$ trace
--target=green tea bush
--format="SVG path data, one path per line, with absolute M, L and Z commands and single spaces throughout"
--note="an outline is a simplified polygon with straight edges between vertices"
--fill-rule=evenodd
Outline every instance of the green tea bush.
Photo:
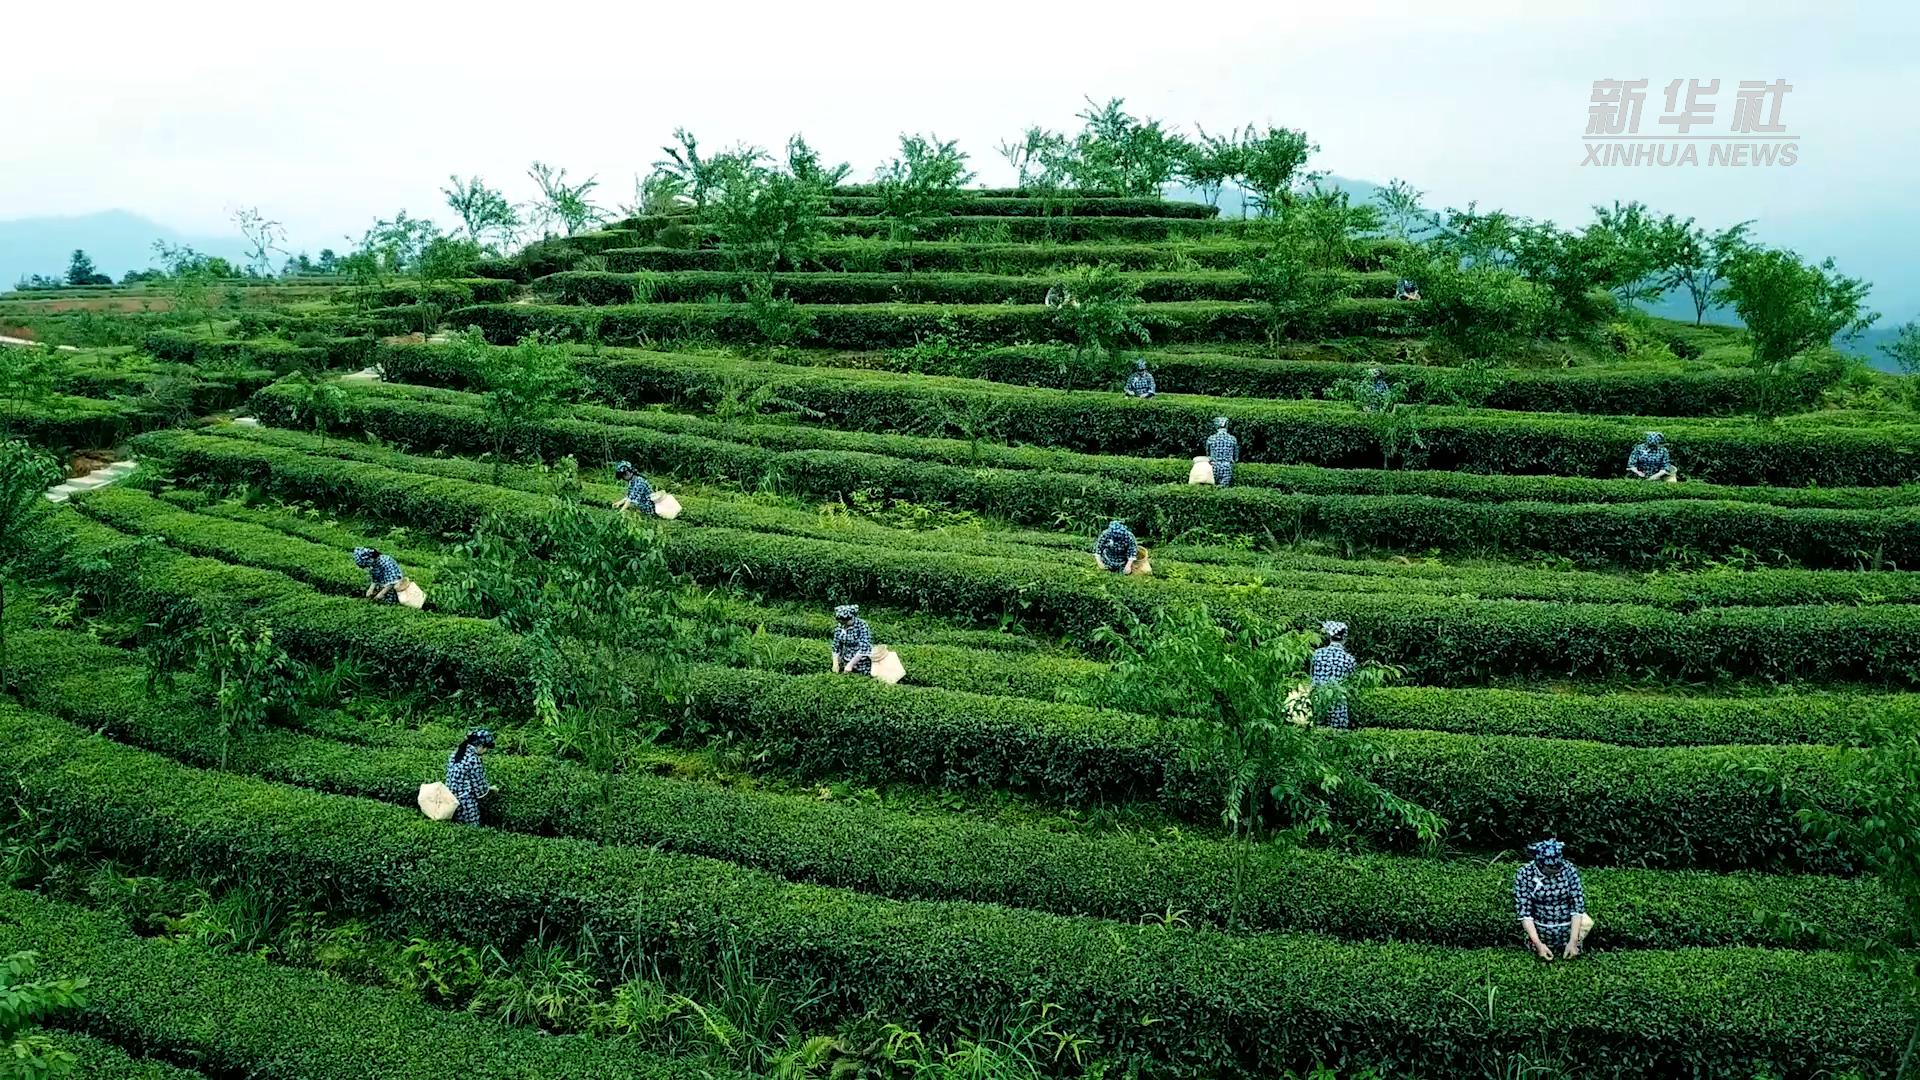
M 50 958 L 106 987 L 75 1025 L 141 1056 L 107 1051 L 80 1074 L 158 1080 L 186 1080 L 200 1074 L 154 1062 L 153 1058 L 196 1062 L 213 1075 L 243 1075 L 278 1080 L 340 1080 L 430 1075 L 456 1060 L 468 1077 L 525 1080 L 605 1080 L 685 1076 L 679 1064 L 624 1042 L 554 1037 L 535 1029 L 510 1027 L 424 1004 L 413 994 L 374 989 L 241 956 L 226 956 L 135 935 L 112 917 L 10 891 L 0 894 L 0 949 L 41 948 Z
M 65 724 L 9 708 L 0 713 L 0 771 L 76 838 L 169 872 L 213 872 L 279 896 L 385 909 L 433 934 L 510 949 L 556 921 L 597 938 L 616 932 L 634 948 L 675 952 L 722 940 L 753 954 L 757 977 L 815 987 L 836 1011 L 919 1017 L 939 1024 L 1043 1000 L 1108 1052 L 1155 1067 L 1254 1075 L 1357 1055 L 1400 1069 L 1448 1072 L 1488 1051 L 1549 1034 L 1593 1066 L 1632 1071 L 1718 1070 L 1761 1062 L 1796 1073 L 1890 1060 L 1907 1020 L 1895 1004 L 1836 955 L 1752 949 L 1626 951 L 1578 965 L 1544 967 L 1525 955 L 1397 944 L 1352 945 L 1310 935 L 1249 935 L 1073 918 L 987 905 L 905 902 L 782 881 L 770 875 L 700 858 L 442 825 L 410 811 L 183 768 L 139 751 L 100 742 Z M 293 1018 L 266 1027 L 234 1023 L 259 962 L 209 959 L 123 937 L 102 919 L 12 897 L 0 938 L 60 942 L 56 960 L 84 973 L 120 973 L 120 1023 L 197 1031 L 201 1046 L 285 1037 L 306 1056 L 325 1051 L 366 1075 L 368 1049 L 344 1055 L 333 1040 L 360 1039 L 370 1025 L 408 1036 L 380 1042 L 384 1054 L 448 1053 L 442 1040 L 492 1027 L 463 1016 L 409 1025 L 388 996 L 336 983 L 338 992 L 298 991 L 310 977 L 281 976 L 274 1015 L 300 1017 L 299 1006 L 324 1004 L 333 1033 L 308 1032 Z M 578 1075 L 602 1075 L 602 1054 L 619 1054 L 630 1076 L 650 1063 L 616 1044 L 545 1039 Z M 1538 1008 L 1489 1020 L 1439 990 L 1487 986 Z M 203 985 L 217 998 L 142 994 L 154 954 L 165 954 L 166 986 Z M 522 1074 L 541 1053 L 509 1055 Z
M 610 797 L 599 773 L 551 758 L 494 755 L 487 767 L 503 790 L 486 803 L 490 825 L 531 835 L 576 837 L 719 858 L 808 882 L 904 899 L 972 901 L 1129 921 L 1148 913 L 1180 911 L 1195 923 L 1227 924 L 1239 851 L 1211 839 L 1074 834 L 953 815 L 926 817 L 858 803 L 781 795 L 637 774 L 616 777 Z M 1512 865 L 1365 856 L 1261 847 L 1246 872 L 1255 883 L 1240 914 L 1247 929 L 1317 931 L 1350 940 L 1388 939 L 1492 948 L 1517 942 L 1508 895 Z M 1819 876 L 1708 875 L 1594 868 L 1583 874 L 1593 908 L 1606 913 L 1605 945 L 1631 948 L 1763 944 L 1798 947 L 1857 922 L 1881 922 L 1893 912 L 1872 882 Z M 78 725 L 204 768 L 219 756 L 199 706 L 186 697 L 161 705 L 145 694 L 141 665 L 130 655 L 67 633 L 36 632 L 14 646 L 38 707 Z M 327 792 L 410 805 L 417 777 L 438 774 L 445 747 L 365 746 L 290 731 L 258 735 L 237 748 L 229 769 Z M 1794 921 L 1768 927 L 1756 914 L 1759 908 L 1793 913 Z

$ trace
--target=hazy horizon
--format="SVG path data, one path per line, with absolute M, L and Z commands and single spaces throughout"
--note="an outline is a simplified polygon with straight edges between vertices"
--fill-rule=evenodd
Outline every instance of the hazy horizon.
M 1771 4 L 1573 4 L 1548 12 L 1505 0 L 1469 4 L 1355 3 L 1338 12 L 1250 9 L 1222 18 L 1125 3 L 1087 9 L 987 3 L 943 14 L 855 3 L 824 19 L 772 5 L 737 9 L 719 32 L 699 12 L 585 3 L 566 10 L 563 24 L 514 26 L 444 2 L 378 7 L 360 0 L 285 15 L 215 0 L 189 18 L 144 4 L 26 8 L 12 18 L 26 40 L 86 42 L 79 58 L 54 49 L 21 50 L 4 82 L 16 107 L 0 159 L 0 221 L 126 209 L 189 236 L 232 235 L 232 211 L 250 205 L 287 224 L 290 251 L 336 247 L 399 209 L 449 222 L 439 191 L 451 173 L 482 176 L 517 200 L 531 194 L 525 168 L 535 159 L 601 180 L 602 203 L 624 202 L 679 125 L 715 148 L 741 141 L 776 147 L 795 131 L 865 179 L 907 131 L 957 139 L 986 184 L 1013 179 L 993 145 L 1034 123 L 1071 130 L 1084 97 L 1126 97 L 1130 111 L 1213 132 L 1252 123 L 1302 127 L 1321 148 L 1311 166 L 1377 183 L 1406 178 L 1437 208 L 1475 203 L 1574 227 L 1590 219 L 1592 205 L 1635 199 L 1713 227 L 1752 218 L 1759 238 L 1876 282 L 1871 304 L 1896 323 L 1920 314 L 1920 285 L 1907 252 L 1920 220 L 1905 193 L 1920 156 L 1920 117 L 1896 105 L 1915 78 L 1908 48 L 1920 14 L 1889 2 L 1830 6 L 1817 19 Z M 1787 80 L 1782 121 L 1799 139 L 1793 167 L 1587 167 L 1581 145 L 1594 80 L 1648 78 L 1641 135 L 1661 134 L 1662 88 L 1674 78 L 1722 79 L 1712 131 L 1725 139 L 1738 80 Z

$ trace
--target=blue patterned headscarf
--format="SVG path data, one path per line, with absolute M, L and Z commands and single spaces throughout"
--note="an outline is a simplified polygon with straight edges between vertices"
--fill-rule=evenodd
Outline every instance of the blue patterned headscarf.
M 355 565 L 362 569 L 370 569 L 377 559 L 377 553 L 374 549 L 366 547 L 355 547 L 352 552 L 352 557 Z
M 1661 433 L 1656 431 L 1650 431 L 1645 433 L 1644 440 L 1649 446 L 1659 446 L 1663 441 L 1663 437 Z
M 1530 849 L 1536 862 L 1549 865 L 1560 861 L 1564 847 L 1563 843 L 1554 838 L 1530 844 Z
M 1320 627 L 1330 640 L 1339 640 L 1345 636 L 1349 626 L 1343 622 L 1335 621 L 1321 622 Z
M 1225 429 L 1228 424 L 1228 418 L 1224 416 L 1217 416 L 1213 418 L 1214 427 L 1221 429 Z
M 492 731 L 482 728 L 470 730 L 454 754 L 454 761 L 463 760 L 467 755 L 469 749 L 476 746 L 488 749 L 492 749 L 496 744 L 496 736 Z
M 1135 358 L 1133 362 L 1135 369 L 1145 371 L 1149 362 L 1144 358 Z
M 1119 520 L 1111 520 L 1104 531 L 1109 534 L 1130 534 L 1130 531 L 1123 521 Z
M 847 604 L 836 606 L 833 610 L 835 618 L 841 620 L 852 619 L 858 616 L 858 609 L 857 605 Z
M 614 467 L 616 476 L 626 473 L 636 471 L 631 462 L 623 460 L 617 463 Z

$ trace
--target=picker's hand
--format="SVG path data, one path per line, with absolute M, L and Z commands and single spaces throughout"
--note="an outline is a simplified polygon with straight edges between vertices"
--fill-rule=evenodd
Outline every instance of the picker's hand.
M 1571 959 L 1579 956 L 1581 952 L 1579 944 L 1570 940 L 1564 950 L 1564 958 Z
M 1541 961 L 1551 962 L 1554 958 L 1551 948 L 1544 943 L 1536 941 L 1533 945 L 1535 952 Z

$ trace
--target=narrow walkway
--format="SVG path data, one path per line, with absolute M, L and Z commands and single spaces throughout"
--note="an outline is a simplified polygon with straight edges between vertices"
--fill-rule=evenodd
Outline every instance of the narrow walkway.
M 75 494 L 107 485 L 131 473 L 138 463 L 129 459 L 112 463 L 79 478 L 67 480 L 48 489 L 45 494 L 47 499 L 55 503 L 65 503 Z
M 0 336 L 0 345 L 27 346 L 32 346 L 40 344 L 30 340 L 7 336 Z M 78 351 L 77 347 L 69 345 L 58 345 L 54 348 L 63 351 Z

